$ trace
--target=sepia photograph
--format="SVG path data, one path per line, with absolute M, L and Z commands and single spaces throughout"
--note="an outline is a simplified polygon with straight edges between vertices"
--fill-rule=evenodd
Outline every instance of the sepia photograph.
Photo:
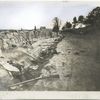
M 86 2 L 78 1 L 12 1 L 0 1 L 0 91 L 100 91 L 100 33 L 100 1 L 84 1 Z

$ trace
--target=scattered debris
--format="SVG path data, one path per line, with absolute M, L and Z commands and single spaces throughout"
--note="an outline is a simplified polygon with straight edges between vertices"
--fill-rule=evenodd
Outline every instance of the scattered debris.
M 12 84 L 14 84 L 13 87 L 11 86 L 10 90 L 15 90 L 20 88 L 20 83 L 22 87 L 23 86 L 25 82 L 26 83 L 37 80 L 53 77 L 53 78 L 55 77 L 59 77 L 59 75 L 55 75 L 58 73 L 56 73 L 54 68 L 52 67 L 54 66 L 46 65 L 45 67 L 46 62 L 50 61 L 49 60 L 49 57 L 51 57 L 55 54 L 58 54 L 56 50 L 56 48 L 57 44 L 61 41 L 61 37 L 57 37 L 53 38 L 46 38 L 48 39 L 41 38 L 36 40 L 35 38 L 34 41 L 30 46 L 25 48 L 19 45 L 12 44 L 10 40 L 8 38 L 9 46 L 8 44 L 6 48 L 6 44 L 5 47 L 4 51 L 1 51 L 2 54 L 0 58 L 0 63 L 5 70 L 12 76 L 10 77 L 14 77 L 10 80 L 12 80 Z M 46 71 L 49 71 L 50 73 L 51 74 L 47 74 Z M 11 47 L 9 48 L 8 47 L 10 46 L 11 44 Z M 9 38 L 11 38 L 10 36 L 9 34 Z M 42 74 L 44 73 L 45 75 Z M 16 82 L 17 79 L 17 83 Z M 16 86 L 17 85 L 17 88 Z

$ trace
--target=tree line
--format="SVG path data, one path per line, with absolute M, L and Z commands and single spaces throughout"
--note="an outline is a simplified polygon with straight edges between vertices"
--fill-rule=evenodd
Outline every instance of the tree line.
M 74 17 L 72 23 L 68 21 L 67 20 L 62 28 L 62 30 L 66 29 L 75 28 L 78 23 L 79 23 L 83 24 L 87 26 L 91 25 L 89 26 L 93 25 L 91 26 L 96 25 L 100 28 L 100 7 L 98 7 L 94 8 L 87 16 L 80 15 L 77 19 L 77 17 Z M 53 20 L 55 21 L 53 21 L 54 23 L 53 26 L 54 24 L 52 31 L 53 29 L 53 31 L 58 33 L 59 30 L 61 25 L 61 20 L 57 17 L 56 16 Z

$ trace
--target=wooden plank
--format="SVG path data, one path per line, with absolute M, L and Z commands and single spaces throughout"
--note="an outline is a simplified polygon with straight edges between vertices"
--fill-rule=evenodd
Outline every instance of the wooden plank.
M 57 74 L 55 75 L 53 75 L 42 77 L 41 76 L 33 79 L 28 80 L 21 82 L 13 84 L 7 87 L 11 87 L 19 85 L 28 83 L 34 81 L 36 81 L 41 79 L 54 78 L 59 78 L 59 75 Z

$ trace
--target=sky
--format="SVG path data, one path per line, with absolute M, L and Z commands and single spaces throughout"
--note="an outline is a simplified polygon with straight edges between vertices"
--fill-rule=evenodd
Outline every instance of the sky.
M 58 17 L 61 20 L 62 24 L 62 25 L 67 21 L 72 21 L 72 20 L 74 16 L 78 17 L 79 15 L 83 15 L 85 16 L 94 8 L 100 5 L 100 2 L 91 1 L 85 2 L 79 1 L 75 2 L 77 1 L 0 1 L 0 29 L 19 29 L 23 28 L 24 29 L 34 29 L 35 24 L 38 28 L 41 26 L 45 26 L 49 28 L 52 28 L 52 20 L 54 17 Z

